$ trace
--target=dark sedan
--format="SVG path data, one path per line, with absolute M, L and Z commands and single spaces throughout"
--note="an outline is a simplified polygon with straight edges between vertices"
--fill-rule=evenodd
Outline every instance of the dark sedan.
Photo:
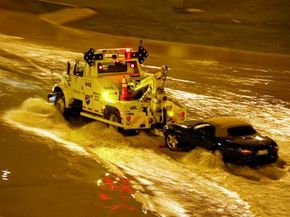
M 275 162 L 278 158 L 278 145 L 271 139 L 258 133 L 250 124 L 240 119 L 233 117 L 216 117 L 214 118 L 210 118 L 195 122 L 189 121 L 182 124 L 174 124 L 166 125 L 163 129 L 166 144 L 169 149 L 176 151 L 176 150 L 189 151 L 197 147 L 201 147 L 213 151 L 220 151 L 223 157 L 224 162 L 249 165 L 266 164 Z

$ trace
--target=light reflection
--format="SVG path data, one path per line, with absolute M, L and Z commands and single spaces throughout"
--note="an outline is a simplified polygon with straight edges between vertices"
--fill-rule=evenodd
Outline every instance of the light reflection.
M 113 211 L 119 210 L 123 209 L 131 211 L 136 211 L 137 209 L 135 206 L 129 205 L 131 203 L 129 202 L 132 198 L 136 199 L 134 195 L 136 191 L 132 186 L 130 180 L 124 177 L 120 177 L 116 175 L 106 173 L 105 176 L 97 180 L 98 190 L 97 192 L 98 198 L 104 202 L 109 203 L 105 207 Z
M 8 178 L 11 173 L 8 169 L 4 169 L 3 171 L 2 169 L 2 173 L 1 177 L 3 181 L 8 181 L 9 179 Z
M 186 83 L 196 84 L 196 82 L 194 81 L 189 80 L 179 79 L 171 77 L 167 77 L 167 79 L 174 81 Z
M 77 144 L 63 139 L 57 135 L 53 133 L 43 129 L 33 127 L 29 127 L 12 120 L 10 116 L 12 114 L 10 113 L 6 113 L 6 114 L 4 117 L 5 120 L 11 125 L 24 130 L 35 133 L 37 135 L 50 138 L 56 141 L 57 142 L 65 145 L 65 147 L 72 151 L 82 155 L 89 155 L 89 153 L 82 147 Z
M 157 154 L 150 150 L 141 150 L 128 147 L 119 147 L 111 148 L 102 146 L 98 146 L 90 150 L 110 162 L 111 164 L 115 164 L 127 174 L 133 177 L 135 181 L 134 188 L 138 190 L 135 194 L 138 201 L 144 205 L 144 209 L 154 211 L 161 216 L 181 216 L 183 217 L 192 216 L 192 210 L 196 210 L 196 216 L 202 216 L 206 213 L 210 213 L 213 216 L 217 214 L 217 209 L 223 210 L 223 216 L 252 216 L 248 203 L 242 200 L 236 192 L 228 190 L 213 182 L 205 179 L 193 171 L 180 166 L 177 162 L 159 154 Z M 199 210 L 196 208 L 205 203 L 209 204 L 206 210 Z M 115 186 L 114 180 L 109 183 Z M 150 164 L 148 164 L 148 156 L 150 156 Z M 138 192 L 142 193 L 141 197 Z M 211 198 L 215 198 L 214 202 Z M 106 184 L 101 185 L 106 187 Z M 128 159 L 135 159 L 129 161 Z
M 255 139 L 259 141 L 262 141 L 264 139 L 260 136 L 256 136 Z

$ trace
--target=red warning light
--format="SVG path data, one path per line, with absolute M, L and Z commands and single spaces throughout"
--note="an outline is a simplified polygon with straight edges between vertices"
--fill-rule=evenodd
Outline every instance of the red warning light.
M 182 111 L 180 114 L 181 121 L 182 120 L 186 119 L 185 118 L 185 112 Z
M 103 70 L 103 68 L 102 64 L 98 64 L 98 68 L 99 70 Z
M 130 48 L 126 48 L 125 51 L 125 55 L 126 59 L 130 59 L 131 55 L 131 49 Z

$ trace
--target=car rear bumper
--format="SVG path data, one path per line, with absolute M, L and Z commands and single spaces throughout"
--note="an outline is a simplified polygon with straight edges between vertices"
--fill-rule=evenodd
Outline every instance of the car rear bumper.
M 270 164 L 276 162 L 278 158 L 278 155 L 266 155 L 260 156 L 254 155 L 252 156 L 240 156 L 235 158 L 231 158 L 227 157 L 225 161 L 231 163 L 233 163 L 243 165 L 255 166 L 256 165 Z

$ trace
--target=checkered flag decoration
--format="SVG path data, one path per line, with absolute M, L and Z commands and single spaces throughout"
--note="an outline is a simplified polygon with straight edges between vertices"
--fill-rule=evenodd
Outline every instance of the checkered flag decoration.
M 103 58 L 103 54 L 101 53 L 96 53 L 95 55 L 95 50 L 92 48 L 91 48 L 86 52 L 84 53 L 84 57 L 85 61 L 90 65 L 88 66 L 93 66 L 95 62 L 95 60 L 102 60 Z
M 94 52 L 96 51 L 92 48 L 91 48 L 86 52 L 84 54 L 84 58 L 87 63 L 91 66 L 93 66 L 95 61 L 95 57 Z
M 149 55 L 149 54 L 146 50 L 142 45 L 141 43 L 138 49 L 138 60 L 141 65 Z

